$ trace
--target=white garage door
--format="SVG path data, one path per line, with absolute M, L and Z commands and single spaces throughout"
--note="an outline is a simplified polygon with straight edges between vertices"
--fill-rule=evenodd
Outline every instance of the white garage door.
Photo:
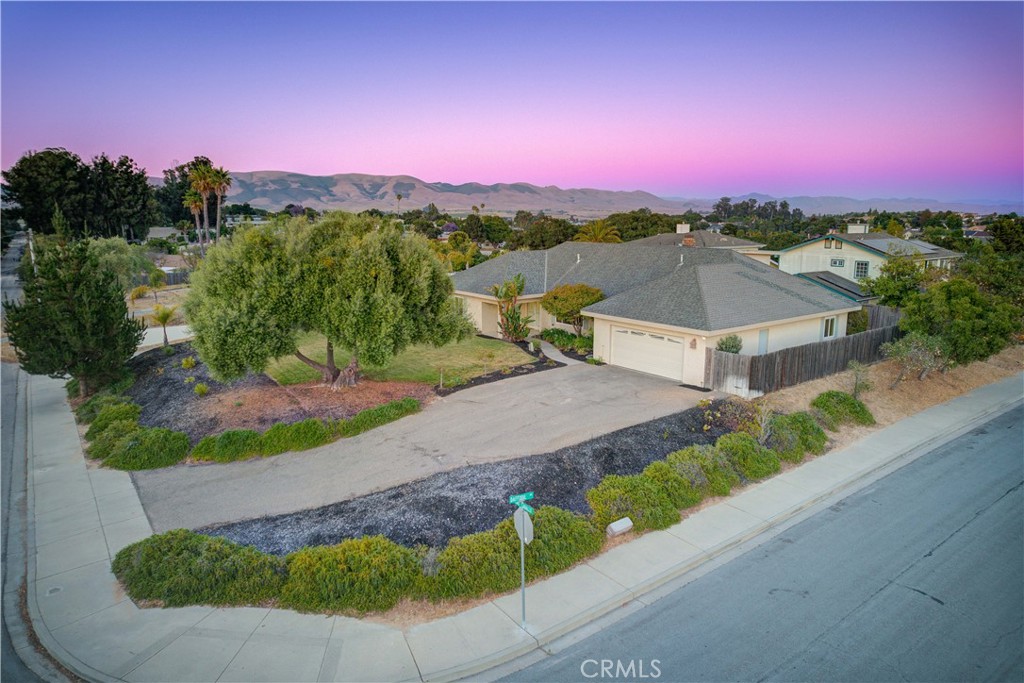
M 680 338 L 628 329 L 612 327 L 611 364 L 682 381 L 684 344 Z

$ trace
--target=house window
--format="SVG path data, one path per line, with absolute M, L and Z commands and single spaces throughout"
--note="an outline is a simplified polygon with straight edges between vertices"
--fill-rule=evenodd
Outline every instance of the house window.
M 855 278 L 860 279 L 868 277 L 869 262 L 865 261 L 855 261 L 855 270 L 854 272 Z
M 830 317 L 825 319 L 824 318 L 823 334 L 823 338 L 827 339 L 835 337 L 836 331 L 836 317 Z
M 842 241 L 838 240 L 835 240 L 835 245 L 836 249 L 842 249 L 843 245 Z
M 832 239 L 826 239 L 824 242 L 824 248 L 827 249 L 831 249 L 832 245 Z
M 845 259 L 831 259 L 830 265 L 834 268 L 843 268 L 845 265 Z

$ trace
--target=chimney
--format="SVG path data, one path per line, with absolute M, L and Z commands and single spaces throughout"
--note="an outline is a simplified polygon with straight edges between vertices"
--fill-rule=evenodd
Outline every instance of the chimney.
M 686 223 L 681 223 L 676 225 L 676 234 L 684 234 L 690 232 L 690 224 Z
M 870 226 L 866 223 L 848 223 L 847 226 L 847 234 L 865 234 L 869 232 Z
M 682 245 L 686 247 L 695 247 L 695 240 L 693 236 L 688 234 L 683 237 Z

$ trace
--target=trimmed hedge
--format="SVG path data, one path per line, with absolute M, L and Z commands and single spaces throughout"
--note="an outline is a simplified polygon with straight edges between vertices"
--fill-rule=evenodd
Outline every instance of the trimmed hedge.
M 332 431 L 322 420 L 315 418 L 311 418 L 294 424 L 277 423 L 262 435 L 261 453 L 266 456 L 275 455 L 290 451 L 298 451 L 305 450 L 319 446 L 329 442 L 334 438 Z
M 281 591 L 281 605 L 304 611 L 354 609 L 362 612 L 390 609 L 403 597 L 408 596 L 421 580 L 422 572 L 417 556 L 411 549 L 398 545 L 382 536 L 346 540 L 334 546 L 304 548 L 287 556 L 288 578 Z
M 202 604 L 225 606 L 256 604 L 278 596 L 285 579 L 285 565 L 281 559 L 218 537 L 210 537 L 180 529 L 153 536 L 126 547 L 117 554 L 112 565 L 113 570 L 133 599 L 160 600 L 168 607 Z
M 119 442 L 126 437 L 133 434 L 141 429 L 137 422 L 133 420 L 118 420 L 109 424 L 105 430 L 90 443 L 86 449 L 88 457 L 99 460 L 104 460 L 117 450 Z
M 755 438 L 745 432 L 736 432 L 724 435 L 717 440 L 716 447 L 743 477 L 749 480 L 759 480 L 778 472 L 780 468 L 780 463 L 778 455 L 772 451 L 760 445 Z
M 343 437 L 351 437 L 419 411 L 421 402 L 413 398 L 407 397 L 373 408 L 362 411 L 350 419 L 337 422 L 335 428 L 337 433 Z
M 112 422 L 127 420 L 137 422 L 141 414 L 141 407 L 133 403 L 125 402 L 103 406 L 97 413 L 84 437 L 90 441 L 96 439 Z
M 488 593 L 501 593 L 515 588 L 520 582 L 519 543 L 512 518 L 507 518 L 490 530 L 452 539 L 435 559 L 436 573 L 427 580 L 425 592 L 431 598 L 475 597 Z M 528 581 L 559 572 L 598 552 L 603 544 L 603 532 L 585 517 L 551 506 L 541 506 L 534 515 L 534 541 L 525 548 L 525 567 Z
M 597 486 L 586 493 L 586 498 L 592 510 L 595 525 L 602 530 L 610 523 L 624 517 L 628 517 L 632 520 L 634 530 L 663 529 L 681 520 L 679 509 L 673 505 L 667 493 L 656 481 L 642 475 L 608 475 Z
M 186 434 L 163 428 L 139 428 L 118 440 L 113 446 L 110 453 L 104 460 L 104 465 L 123 470 L 138 470 L 165 467 L 178 463 L 188 455 L 190 444 Z
M 802 462 L 807 452 L 817 455 L 824 452 L 828 437 L 811 414 L 804 412 L 776 415 L 772 420 L 771 426 L 772 432 L 769 441 L 769 446 L 778 454 L 781 459 L 794 463 Z
M 850 394 L 840 391 L 833 390 L 824 392 L 815 398 L 811 403 L 811 407 L 817 410 L 817 416 L 824 426 L 831 431 L 835 431 L 841 424 L 852 423 L 863 425 L 875 425 L 875 420 L 865 405 Z
M 731 464 L 720 450 L 714 446 L 704 445 L 694 445 L 668 455 L 667 462 L 683 476 L 689 478 L 691 484 L 702 489 L 706 495 L 719 496 L 729 496 L 732 487 L 741 483 L 739 476 Z M 693 469 L 694 464 L 700 469 L 699 473 Z
M 700 503 L 703 497 L 699 488 L 693 485 L 689 479 L 681 475 L 679 471 L 665 460 L 652 462 L 643 472 L 643 475 L 653 481 L 662 488 L 673 505 L 678 509 L 688 508 Z M 700 469 L 694 465 L 694 469 Z

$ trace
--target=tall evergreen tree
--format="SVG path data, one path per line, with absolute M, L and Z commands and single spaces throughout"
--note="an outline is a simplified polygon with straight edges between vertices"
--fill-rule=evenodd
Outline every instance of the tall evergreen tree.
M 26 372 L 57 377 L 71 376 L 78 381 L 80 396 L 85 396 L 121 375 L 126 364 L 143 338 L 145 323 L 131 319 L 115 275 L 102 269 L 87 240 L 67 244 L 62 243 L 46 250 L 37 259 L 37 271 L 25 280 L 23 302 L 4 301 L 7 330 L 21 366 Z

